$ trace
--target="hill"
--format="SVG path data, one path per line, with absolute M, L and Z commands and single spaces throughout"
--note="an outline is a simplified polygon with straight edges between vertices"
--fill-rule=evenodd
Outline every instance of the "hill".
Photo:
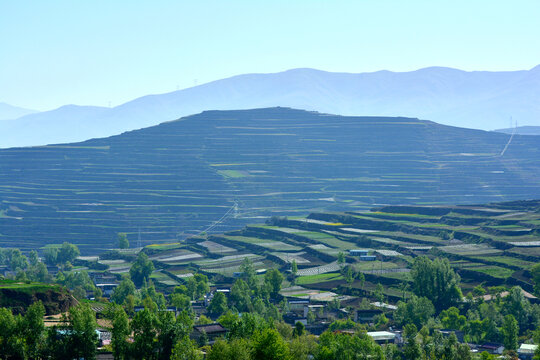
M 26 109 L 14 106 L 1 102 L 0 103 L 0 120 L 4 120 L 15 119 L 30 114 L 35 113 L 38 111 L 27 109 Z
M 245 258 L 249 258 L 256 270 L 279 268 L 291 281 L 290 264 L 294 259 L 298 267 L 296 287 L 282 290 L 284 295 L 321 300 L 332 298 L 332 292 L 360 296 L 373 294 L 377 284 L 383 284 L 385 294 L 393 304 L 403 298 L 411 289 L 406 285 L 412 281 L 410 271 L 415 257 L 425 255 L 431 258 L 447 258 L 452 268 L 461 276 L 463 293 L 467 295 L 475 286 L 519 286 L 532 294 L 534 283 L 529 270 L 540 261 L 540 243 L 537 238 L 540 228 L 540 200 L 461 206 L 384 206 L 361 212 L 317 212 L 305 217 L 275 217 L 261 224 L 254 224 L 221 234 L 193 237 L 181 243 L 153 244 L 142 249 L 154 263 L 158 270 L 151 275 L 158 288 L 167 291 L 180 284 L 193 273 L 204 273 L 219 284 L 230 285 Z M 112 260 L 109 255 L 98 261 L 111 272 L 117 274 L 128 272 L 134 260 L 127 259 L 124 252 Z M 345 255 L 346 261 L 356 272 L 363 273 L 366 281 L 353 280 L 349 287 L 337 261 L 341 252 Z M 539 302 L 536 298 L 527 295 L 532 301 Z
M 410 118 L 346 117 L 282 108 L 270 108 L 244 111 L 210 111 L 171 122 L 105 139 L 95 139 L 80 143 L 30 148 L 13 148 L 0 151 L 0 246 L 34 247 L 66 241 L 76 243 L 86 251 L 96 252 L 115 246 L 116 232 L 126 232 L 133 245 L 141 236 L 142 244 L 172 241 L 200 231 L 221 232 L 251 223 L 262 217 L 304 214 L 314 211 L 362 210 L 377 204 L 464 204 L 535 198 L 540 194 L 540 152 L 540 138 L 527 136 L 514 136 L 510 144 L 508 135 L 446 126 Z
M 45 308 L 47 316 L 67 311 L 67 310 L 77 302 L 71 295 L 68 290 L 63 288 L 58 285 L 41 283 L 25 282 L 19 282 L 11 280 L 0 279 L 0 307 L 5 307 L 9 308 L 15 313 L 24 313 L 28 306 L 38 301 L 42 302 Z
M 5 134 L 0 141 L 0 147 L 27 146 L 79 141 L 118 134 L 125 131 L 147 127 L 209 109 L 228 110 L 283 106 L 344 115 L 403 116 L 427 119 L 448 125 L 489 130 L 508 127 L 511 116 L 522 125 L 539 125 L 540 109 L 538 98 L 540 91 L 540 65 L 528 71 L 498 72 L 475 71 L 469 72 L 448 68 L 434 67 L 408 72 L 398 72 L 382 71 L 356 74 L 327 72 L 311 69 L 297 69 L 271 74 L 251 74 L 241 75 L 166 94 L 145 96 L 113 108 L 97 108 L 89 112 L 88 107 L 61 108 L 53 111 L 30 115 L 9 123 L 0 123 L 0 133 Z
M 519 127 L 515 128 L 511 128 L 499 129 L 493 131 L 509 134 L 510 134 L 514 133 L 522 135 L 540 135 L 540 126 L 521 126 Z

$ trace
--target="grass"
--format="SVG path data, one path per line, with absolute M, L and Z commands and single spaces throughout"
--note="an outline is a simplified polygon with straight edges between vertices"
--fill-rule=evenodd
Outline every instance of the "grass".
M 329 246 L 343 250 L 347 250 L 354 249 L 358 247 L 356 244 L 349 242 L 342 241 L 331 235 L 324 233 L 308 231 L 298 232 L 297 235 L 303 236 L 312 240 L 317 241 Z
M 218 170 L 217 172 L 221 175 L 226 178 L 239 178 L 246 177 L 248 176 L 245 171 L 231 170 Z
M 279 241 L 272 240 L 253 237 L 235 236 L 223 236 L 226 238 L 234 241 L 238 241 L 243 243 L 256 245 L 265 248 L 276 251 L 298 251 L 303 248 L 296 246 Z
M 498 278 L 505 279 L 509 277 L 513 274 L 514 271 L 510 269 L 505 268 L 496 266 L 478 266 L 480 267 L 468 268 L 468 270 L 470 270 L 475 271 L 489 275 Z
M 477 257 L 471 256 L 472 259 L 485 260 L 486 260 L 499 263 L 505 265 L 516 266 L 521 268 L 526 269 L 530 268 L 536 264 L 536 263 L 529 261 L 524 260 L 517 258 L 506 256 L 501 256 L 481 257 Z
M 339 273 L 324 273 L 326 274 L 321 274 L 302 276 L 297 278 L 296 283 L 299 285 L 306 285 L 324 282 L 338 280 L 344 280 L 343 276 Z
M 170 250 L 179 248 L 184 246 L 178 243 L 166 243 L 164 244 L 153 244 L 145 246 L 146 248 L 158 250 L 162 251 L 165 250 Z
M 62 286 L 54 284 L 46 284 L 38 282 L 21 282 L 13 280 L 4 279 L 0 281 L 0 289 L 13 289 L 22 291 L 28 293 L 41 292 L 51 290 L 60 290 Z
M 397 268 L 399 267 L 398 265 L 392 262 L 386 261 L 387 262 L 379 261 L 371 261 L 367 262 L 358 262 L 354 264 L 355 269 L 358 271 L 369 271 L 373 269 L 374 270 L 381 270 Z

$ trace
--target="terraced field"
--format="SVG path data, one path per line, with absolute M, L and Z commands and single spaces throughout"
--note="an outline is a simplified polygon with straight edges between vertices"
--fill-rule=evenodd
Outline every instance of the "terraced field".
M 65 241 L 76 243 L 86 252 L 98 253 L 115 245 L 117 232 L 126 232 L 132 244 L 172 243 L 201 232 L 222 233 L 271 216 L 305 216 L 311 212 L 368 210 L 373 204 L 464 204 L 532 198 L 540 195 L 540 137 L 516 135 L 502 157 L 501 152 L 509 140 L 509 135 L 443 126 L 428 121 L 406 118 L 336 116 L 282 108 L 239 111 L 212 111 L 105 139 L 95 139 L 81 143 L 29 148 L 15 148 L 0 150 L 0 246 L 34 248 Z M 394 224 L 412 225 L 443 230 L 428 217 L 416 218 L 395 213 Z M 368 217 L 372 221 L 384 221 L 388 215 L 379 212 Z M 492 228 L 493 232 L 512 237 L 512 229 Z M 310 224 L 325 227 L 328 232 L 340 231 L 336 224 Z M 363 226 L 344 223 L 343 228 L 373 230 Z M 523 228 L 533 229 L 535 219 L 529 219 Z
M 306 221 L 281 217 L 269 219 L 268 224 L 252 225 L 223 234 L 193 237 L 182 243 L 148 245 L 142 250 L 148 253 L 158 269 L 151 278 L 166 289 L 181 283 L 197 272 L 205 273 L 214 281 L 230 286 L 246 257 L 261 274 L 270 268 L 277 268 L 289 275 L 285 285 L 292 280 L 290 273 L 293 259 L 298 266 L 296 284 L 302 286 L 301 296 L 312 291 L 340 292 L 339 286 L 368 292 L 373 291 L 379 283 L 384 285 L 386 295 L 394 300 L 408 291 L 406 285 L 411 281 L 410 270 L 415 257 L 426 254 L 429 258 L 444 257 L 449 259 L 452 267 L 460 274 L 465 294 L 476 285 L 491 286 L 520 286 L 530 292 L 534 291 L 528 270 L 540 261 L 540 245 L 523 247 L 515 246 L 512 236 L 495 234 L 488 228 L 499 227 L 518 227 L 540 218 L 540 201 L 526 201 L 517 203 L 500 203 L 483 206 L 389 206 L 360 214 L 347 212 L 326 212 L 312 213 Z M 127 271 L 131 263 L 122 259 L 107 259 L 99 262 L 108 266 L 111 272 Z M 350 264 L 355 272 L 364 274 L 365 282 L 355 279 L 351 284 L 347 284 L 341 269 Z M 353 249 L 363 249 L 376 258 L 372 261 L 366 261 L 348 252 Z M 540 225 L 534 225 L 527 237 L 540 240 Z M 429 224 L 443 224 L 447 226 L 443 231 Z M 338 260 L 340 251 L 345 255 L 345 262 L 340 264 Z M 350 227 L 364 230 L 351 235 Z M 520 214 L 516 215 L 514 207 L 520 207 Z M 404 224 L 401 218 L 408 218 Z M 515 234 L 516 239 L 523 235 Z M 378 218 L 371 221 L 373 215 Z

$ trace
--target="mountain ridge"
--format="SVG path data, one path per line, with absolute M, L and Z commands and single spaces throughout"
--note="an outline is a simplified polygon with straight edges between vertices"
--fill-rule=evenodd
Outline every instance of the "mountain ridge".
M 530 70 L 498 72 L 480 71 L 468 72 L 446 67 L 430 67 L 408 72 L 392 72 L 385 70 L 367 73 L 339 73 L 303 68 L 265 74 L 243 74 L 168 93 L 148 95 L 130 101 L 113 108 L 102 108 L 103 112 L 89 115 L 87 109 L 74 107 L 71 114 L 57 114 L 58 110 L 26 116 L 22 119 L 0 124 L 0 132 L 8 134 L 0 143 L 0 147 L 27 146 L 82 141 L 87 139 L 114 135 L 127 131 L 146 127 L 210 109 L 225 110 L 260 108 L 280 106 L 351 116 L 405 116 L 432 120 L 442 124 L 488 130 L 507 127 L 511 116 L 523 125 L 537 125 L 540 118 L 540 77 L 536 67 Z M 43 124 L 47 124 L 47 129 L 43 130 Z
M 0 121 L 15 119 L 19 118 L 26 115 L 39 112 L 36 110 L 23 108 L 21 107 L 11 105 L 4 102 L 0 102 Z

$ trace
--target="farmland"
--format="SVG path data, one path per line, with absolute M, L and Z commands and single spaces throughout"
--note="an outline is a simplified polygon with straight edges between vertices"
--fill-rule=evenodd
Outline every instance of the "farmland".
M 446 216 L 447 222 L 438 222 L 438 214 L 409 214 L 405 211 L 362 213 L 376 204 L 469 204 L 532 198 L 540 193 L 539 139 L 531 136 L 515 136 L 504 156 L 500 156 L 509 135 L 443 126 L 429 121 L 407 118 L 337 116 L 283 108 L 270 108 L 244 111 L 209 111 L 182 119 L 104 139 L 94 139 L 81 143 L 0 150 L 0 246 L 30 249 L 68 241 L 78 245 L 86 253 L 96 254 L 114 247 L 117 232 L 126 232 L 132 246 L 179 242 L 197 234 L 219 234 L 239 229 L 274 216 L 287 216 L 291 221 L 279 231 L 301 228 L 297 239 L 344 251 L 350 249 L 351 239 L 374 228 L 363 225 L 376 223 L 420 229 L 418 234 L 386 236 L 395 228 L 379 228 L 379 245 L 388 239 L 417 245 L 437 243 L 432 233 L 451 230 L 473 231 L 522 242 L 531 241 L 531 233 L 538 225 L 538 219 L 529 217 L 520 224 L 486 224 L 481 230 L 476 224 L 484 215 L 453 213 Z M 332 222 L 319 225 L 315 219 L 308 219 L 309 226 L 324 225 L 326 231 L 317 233 L 302 227 L 299 219 L 313 212 L 348 212 L 360 225 Z M 466 214 L 469 220 L 456 225 Z
M 521 227 L 524 222 L 529 224 L 531 238 L 539 239 L 540 226 L 530 227 L 531 221 L 540 218 L 540 201 L 524 201 L 520 202 L 498 203 L 480 206 L 387 206 L 364 212 L 314 212 L 304 219 L 279 217 L 268 219 L 266 224 L 252 225 L 225 233 L 193 237 L 174 244 L 145 246 L 142 251 L 147 252 L 158 269 L 152 276 L 153 281 L 164 289 L 183 283 L 186 278 L 197 272 L 206 274 L 217 284 L 231 284 L 245 258 L 249 258 L 258 272 L 262 273 L 271 268 L 278 268 L 287 275 L 285 287 L 296 284 L 299 295 L 316 291 L 346 292 L 350 289 L 372 292 L 378 283 L 384 286 L 385 295 L 395 300 L 402 296 L 411 280 L 410 271 L 415 256 L 447 257 L 451 265 L 461 277 L 464 294 L 475 286 L 519 286 L 532 293 L 533 287 L 528 270 L 540 261 L 540 246 L 518 247 L 508 234 L 497 236 L 487 227 Z M 99 260 L 114 272 L 116 268 L 129 266 L 129 260 Z M 349 285 L 341 269 L 350 264 L 357 275 Z M 375 258 L 366 261 L 348 252 L 353 249 L 362 249 Z M 291 264 L 294 260 L 298 268 L 294 277 L 291 272 Z M 435 226 L 425 225 L 446 225 L 443 230 Z M 343 263 L 339 261 L 340 253 L 344 254 Z M 351 229 L 363 229 L 355 232 L 351 236 Z M 360 281 L 360 273 L 364 274 L 364 280 Z M 406 225 L 400 221 L 407 217 Z

